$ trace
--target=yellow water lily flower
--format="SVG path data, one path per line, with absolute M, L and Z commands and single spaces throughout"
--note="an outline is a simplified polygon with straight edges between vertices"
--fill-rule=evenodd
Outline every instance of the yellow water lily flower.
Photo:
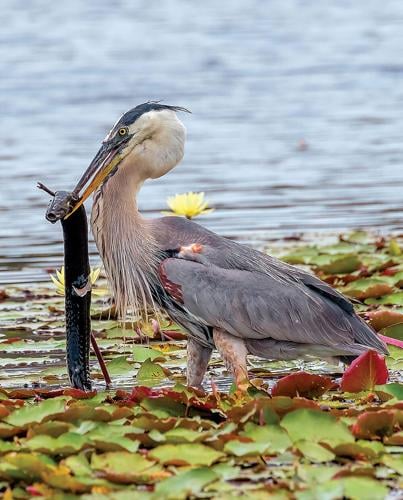
M 56 276 L 51 274 L 50 277 L 52 281 L 56 288 L 56 294 L 64 296 L 65 292 L 65 271 L 63 265 L 60 270 L 56 270 Z M 90 268 L 90 280 L 92 287 L 98 279 L 102 268 Z M 97 295 L 105 295 L 105 290 L 100 288 L 92 288 L 92 294 Z
M 196 216 L 212 212 L 214 209 L 208 207 L 208 203 L 205 199 L 205 193 L 201 192 L 197 193 L 193 192 L 187 192 L 189 193 L 177 194 L 167 199 L 167 203 L 172 212 L 163 211 L 162 213 L 166 215 L 175 215 L 184 216 L 189 219 L 196 217 Z

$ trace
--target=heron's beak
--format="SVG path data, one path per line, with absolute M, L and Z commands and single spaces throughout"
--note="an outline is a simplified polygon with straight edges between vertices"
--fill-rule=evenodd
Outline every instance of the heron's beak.
M 121 153 L 122 146 L 111 143 L 103 143 L 96 155 L 74 189 L 73 193 L 78 196 L 80 191 L 84 188 L 88 181 L 90 182 L 78 200 L 72 211 L 67 214 L 65 218 L 66 219 L 76 211 L 86 200 L 102 183 L 106 178 L 121 161 L 123 157 Z

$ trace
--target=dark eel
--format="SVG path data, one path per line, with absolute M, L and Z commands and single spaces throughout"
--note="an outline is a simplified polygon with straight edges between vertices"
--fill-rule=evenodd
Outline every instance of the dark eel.
M 89 354 L 91 335 L 91 319 L 90 315 L 91 295 L 90 270 L 88 251 L 88 229 L 86 211 L 82 204 L 71 216 L 65 219 L 66 215 L 71 211 L 77 199 L 72 193 L 64 191 L 51 192 L 41 184 L 37 186 L 54 196 L 46 212 L 46 219 L 52 223 L 56 223 L 59 219 L 62 224 L 64 240 L 65 297 L 66 327 L 66 345 L 68 376 L 72 387 L 87 391 L 91 390 L 91 383 L 89 369 Z

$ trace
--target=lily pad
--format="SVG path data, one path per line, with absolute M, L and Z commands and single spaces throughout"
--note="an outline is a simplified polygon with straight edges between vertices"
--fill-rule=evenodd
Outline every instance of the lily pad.
M 326 443 L 333 447 L 339 444 L 353 442 L 354 438 L 346 425 L 339 421 L 333 416 L 329 414 L 317 411 L 306 409 L 300 409 L 289 413 L 285 416 L 281 422 L 281 427 L 287 430 L 290 437 L 293 442 L 304 440 L 310 441 L 316 443 Z
M 200 443 L 193 443 L 191 444 L 180 444 L 176 445 L 170 444 L 166 444 L 158 446 L 152 450 L 149 454 L 150 457 L 155 459 L 164 464 L 181 465 L 204 465 L 209 466 L 224 456 L 224 454 Z

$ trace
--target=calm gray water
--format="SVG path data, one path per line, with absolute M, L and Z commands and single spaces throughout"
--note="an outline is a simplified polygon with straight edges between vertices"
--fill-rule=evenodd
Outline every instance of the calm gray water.
M 165 196 L 190 190 L 205 191 L 217 211 L 199 221 L 218 232 L 245 240 L 257 240 L 305 231 L 332 231 L 356 227 L 372 227 L 398 231 L 402 226 L 403 130 L 403 3 L 399 0 L 356 2 L 347 1 L 287 0 L 258 1 L 212 0 L 197 3 L 184 0 L 159 1 L 99 0 L 87 1 L 1 0 L 0 19 L 0 280 L 10 282 L 46 278 L 44 268 L 61 264 L 61 227 L 49 225 L 43 218 L 48 197 L 34 188 L 38 179 L 55 189 L 71 189 L 119 114 L 140 103 L 153 98 L 190 108 L 194 114 L 183 116 L 189 133 L 185 160 L 171 175 L 147 185 L 140 196 L 140 207 L 152 217 L 165 207 Z

